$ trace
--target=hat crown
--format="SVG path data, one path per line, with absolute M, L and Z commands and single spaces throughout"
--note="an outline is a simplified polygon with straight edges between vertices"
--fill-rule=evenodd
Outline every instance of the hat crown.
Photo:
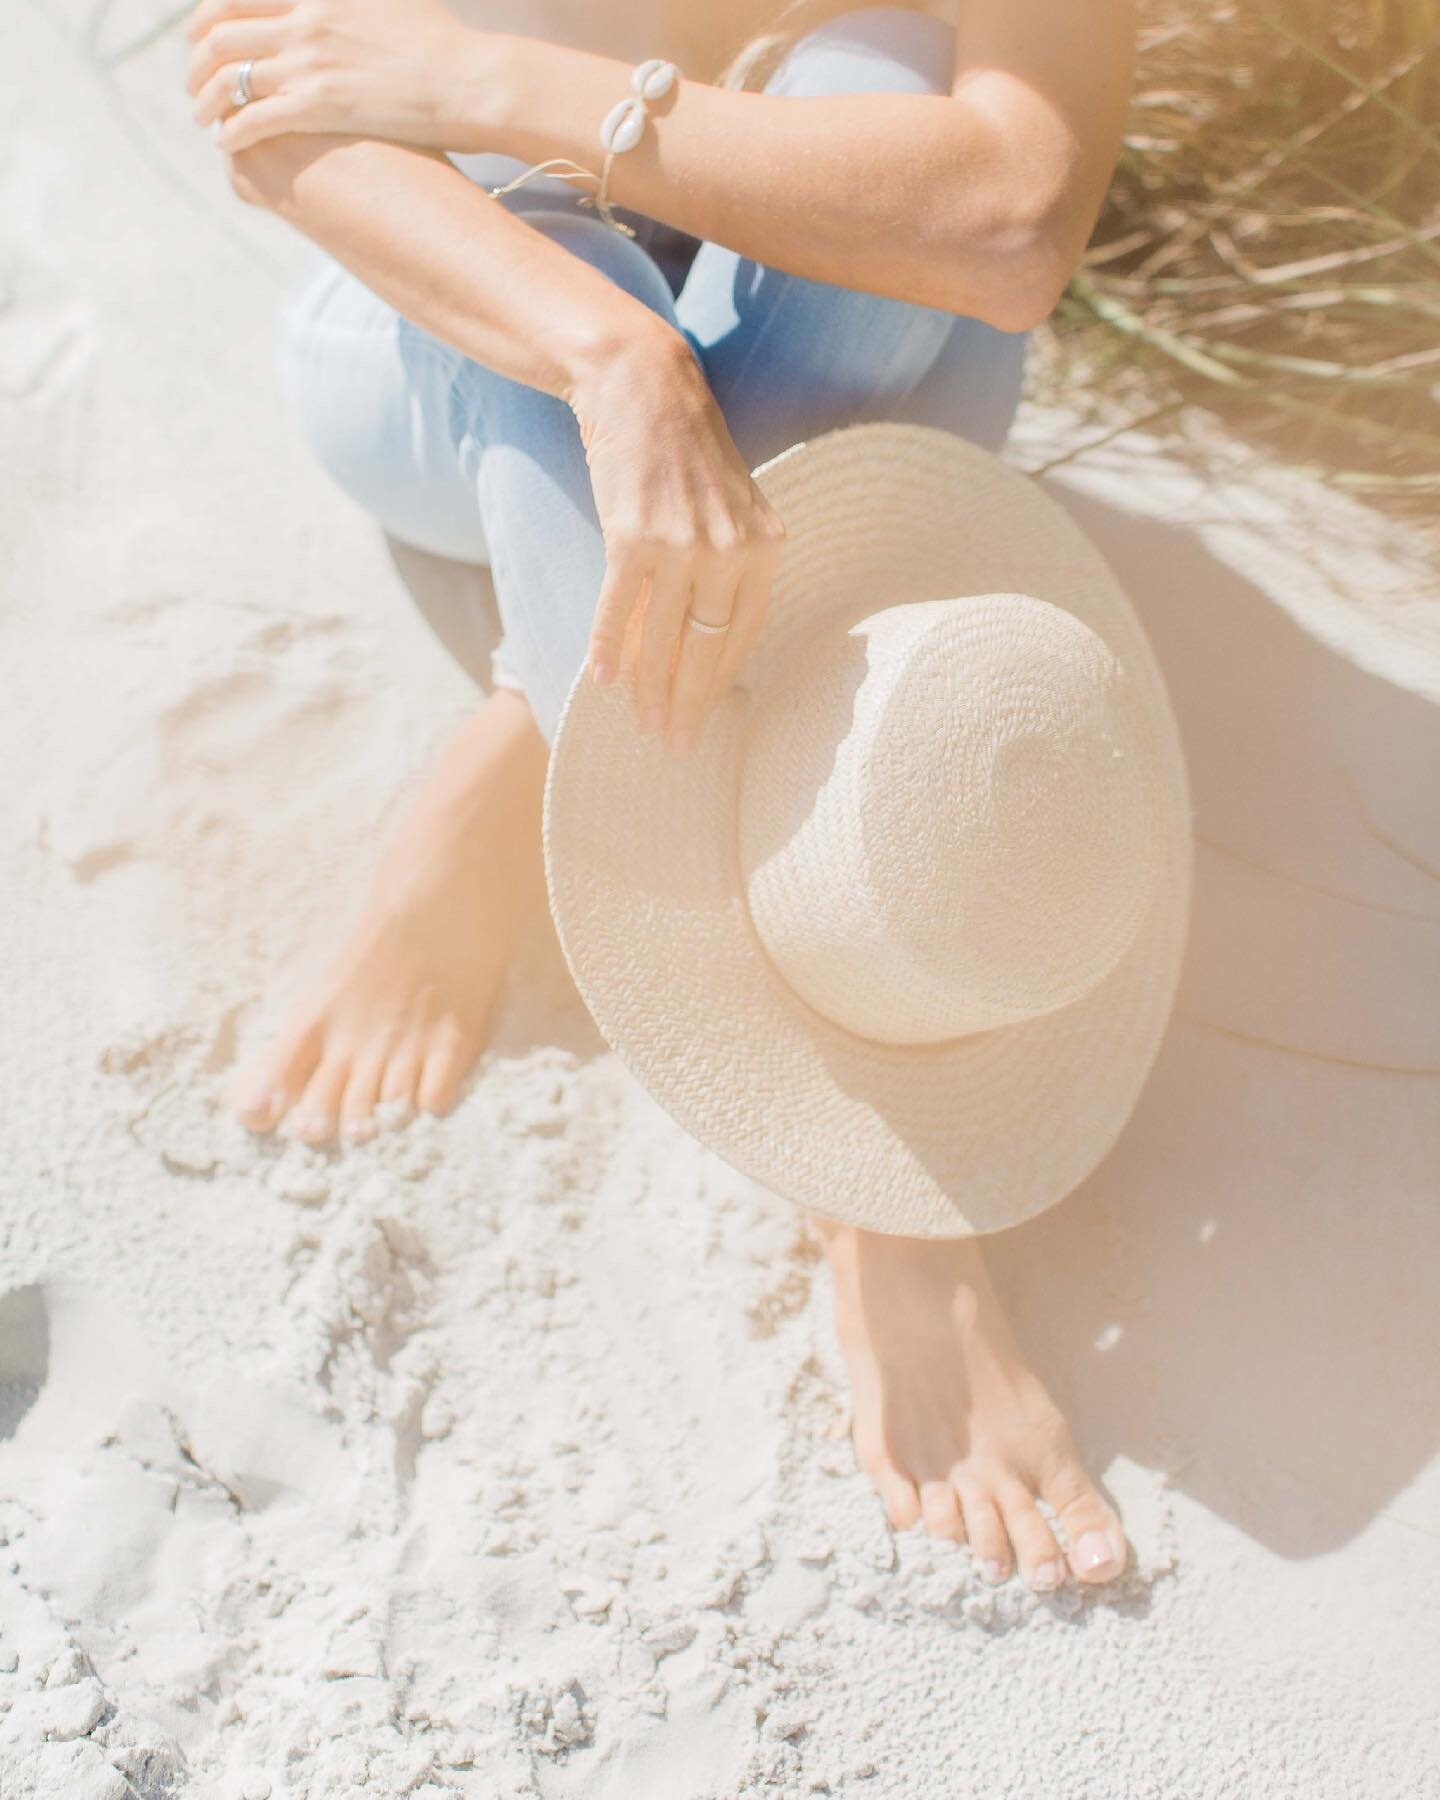
M 794 649 L 766 686 L 747 728 L 740 792 L 738 847 L 749 915 L 767 952 L 794 992 L 826 1017 L 863 1037 L 894 1043 L 932 1043 L 1036 1016 L 1078 1000 L 1113 970 L 1139 931 L 1162 872 L 1166 798 L 1153 726 L 1111 645 L 1067 609 L 1022 593 L 989 593 L 897 604 L 831 624 Z

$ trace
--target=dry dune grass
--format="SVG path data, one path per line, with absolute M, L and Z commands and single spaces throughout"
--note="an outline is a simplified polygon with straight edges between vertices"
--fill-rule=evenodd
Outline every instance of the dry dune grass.
M 1440 0 L 1291 0 L 1218 6 L 1203 0 L 1144 0 L 1130 122 L 1114 179 L 1084 261 L 1036 345 L 1036 385 L 1086 409 L 1108 430 L 1142 420 L 1182 436 L 1188 408 L 1218 413 L 1269 461 L 1312 470 L 1323 479 L 1418 520 L 1434 519 L 1440 472 Z

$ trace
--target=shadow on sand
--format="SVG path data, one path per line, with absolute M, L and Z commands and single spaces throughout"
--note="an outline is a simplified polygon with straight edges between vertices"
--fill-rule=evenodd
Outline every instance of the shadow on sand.
M 1023 1337 L 1098 1469 L 1118 1453 L 1169 1472 L 1175 1484 L 1279 1554 L 1303 1558 L 1342 1544 L 1404 1490 L 1440 1444 L 1440 1310 L 1433 1299 L 1440 1239 L 1440 708 L 1360 671 L 1303 633 L 1255 586 L 1208 551 L 1193 531 L 1142 518 L 1046 482 L 1110 560 L 1139 610 L 1168 681 L 1184 734 L 1199 839 L 1191 942 L 1174 1021 L 1146 1092 L 1115 1152 L 1073 1196 L 1039 1220 L 991 1237 L 992 1262 Z M 499 628 L 487 574 L 391 545 L 396 566 L 430 627 L 482 688 Z M 582 1056 L 601 1046 L 592 1029 L 568 1030 L 568 1010 L 543 1022 Z
M 1117 1452 L 1172 1472 L 1174 1484 L 1282 1556 L 1321 1554 L 1354 1535 L 1411 1483 L 1440 1444 L 1440 1313 L 1434 1298 L 1440 1241 L 1440 708 L 1360 671 L 1303 633 L 1264 594 L 1206 550 L 1194 535 L 1068 492 L 1063 501 L 1112 563 L 1143 616 L 1177 707 L 1189 762 L 1198 846 L 1192 934 L 1174 1022 L 1141 1104 L 1107 1162 L 1057 1210 L 993 1240 L 993 1264 L 1045 1375 L 1065 1398 L 1095 1467 Z

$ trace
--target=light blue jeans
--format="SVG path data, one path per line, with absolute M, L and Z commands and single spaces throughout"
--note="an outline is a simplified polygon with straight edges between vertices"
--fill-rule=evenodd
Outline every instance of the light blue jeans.
M 565 402 L 478 364 L 410 323 L 324 253 L 280 306 L 277 354 L 282 393 L 307 442 L 331 476 L 396 539 L 443 557 L 489 566 L 502 628 L 491 678 L 524 691 L 545 741 L 551 742 L 566 695 L 584 661 L 606 559 L 577 421 Z M 1028 333 L 1006 332 L 977 319 L 777 271 L 618 206 L 638 235 L 631 240 L 579 207 L 576 187 L 548 175 L 499 200 L 665 318 L 692 346 L 740 452 L 750 468 L 793 443 L 854 420 L 896 419 L 941 425 L 993 450 L 1003 444 L 1020 396 Z M 949 92 L 954 33 L 943 21 L 898 6 L 857 7 L 800 38 L 766 85 L 766 92 L 796 96 L 872 91 Z M 524 168 L 511 157 L 488 155 L 453 158 L 472 179 L 496 186 Z

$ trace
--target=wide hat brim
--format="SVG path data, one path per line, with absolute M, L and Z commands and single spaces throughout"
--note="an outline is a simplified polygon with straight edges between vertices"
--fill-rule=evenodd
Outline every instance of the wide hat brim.
M 1193 859 L 1190 797 L 1178 727 L 1158 665 L 1135 610 L 1100 552 L 1058 503 L 995 454 L 937 426 L 868 421 L 838 428 L 790 447 L 752 472 L 787 527 L 764 623 L 727 697 L 711 710 L 688 757 L 639 732 L 629 674 L 603 688 L 578 671 L 556 727 L 544 792 L 543 851 L 552 916 L 569 969 L 603 1036 L 655 1100 L 702 1143 L 774 1192 L 827 1217 L 882 1232 L 925 1237 L 965 1236 L 1013 1226 L 1054 1204 L 1093 1171 L 1119 1137 L 1156 1058 L 1172 1008 L 1188 933 Z M 791 989 L 768 955 L 749 917 L 736 842 L 747 711 L 805 634 L 888 604 L 988 592 L 1022 592 L 1067 608 L 1108 642 L 1149 710 L 1170 798 L 1154 898 L 1132 943 L 1112 972 L 1078 1001 L 1022 1022 L 932 1044 L 902 1045 L 865 1039 L 823 1017 Z

